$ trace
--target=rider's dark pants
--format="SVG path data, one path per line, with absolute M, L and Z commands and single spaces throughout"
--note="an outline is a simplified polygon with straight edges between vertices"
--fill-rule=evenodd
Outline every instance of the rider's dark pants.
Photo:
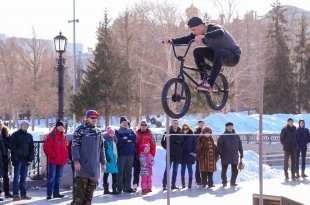
M 222 65 L 229 66 L 234 66 L 239 62 L 240 56 L 236 55 L 232 52 L 226 49 L 221 49 L 215 50 L 215 51 L 210 48 L 206 47 L 198 47 L 194 49 L 193 53 L 196 65 L 200 71 L 204 72 L 205 70 L 205 62 L 204 58 L 206 58 L 213 63 L 213 64 L 208 82 L 212 87 L 217 77 L 221 70 Z M 201 74 L 201 79 L 203 79 L 203 74 Z

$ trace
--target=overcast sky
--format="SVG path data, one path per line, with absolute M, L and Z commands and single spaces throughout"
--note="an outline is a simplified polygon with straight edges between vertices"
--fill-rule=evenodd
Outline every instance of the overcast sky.
M 66 37 L 72 42 L 73 36 L 73 26 L 67 22 L 73 18 L 73 0 L 0 0 L 0 34 L 6 34 L 7 36 L 30 37 L 32 33 L 32 28 L 34 28 L 39 38 L 48 39 L 53 39 L 58 33 L 61 30 Z M 140 2 L 140 0 L 75 0 L 76 4 L 76 18 L 80 20 L 80 23 L 76 24 L 76 43 L 84 43 L 84 51 L 88 47 L 95 48 L 96 38 L 95 34 L 99 21 L 103 19 L 103 13 L 105 8 L 107 8 L 110 16 L 114 18 L 128 7 L 129 8 L 135 3 Z M 265 14 L 271 7 L 273 0 L 236 0 L 239 2 L 237 10 L 241 17 L 245 11 L 256 10 L 259 16 Z M 215 19 L 217 16 L 217 12 L 214 6 L 213 0 L 193 0 L 194 5 L 199 8 L 201 12 L 210 12 Z M 281 0 L 282 5 L 293 5 L 301 8 L 310 11 L 310 0 Z M 180 11 L 185 11 L 185 9 L 191 5 L 192 0 L 165 0 L 168 1 L 177 2 Z

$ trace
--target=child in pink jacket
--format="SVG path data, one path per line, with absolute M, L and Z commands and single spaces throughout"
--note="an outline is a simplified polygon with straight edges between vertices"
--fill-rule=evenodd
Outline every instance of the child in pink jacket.
M 141 150 L 143 150 L 139 156 L 140 166 L 141 184 L 142 189 L 142 193 L 143 195 L 148 193 L 152 191 L 152 166 L 154 163 L 154 159 L 151 153 L 150 152 L 150 147 L 148 144 L 145 144 L 141 145 Z

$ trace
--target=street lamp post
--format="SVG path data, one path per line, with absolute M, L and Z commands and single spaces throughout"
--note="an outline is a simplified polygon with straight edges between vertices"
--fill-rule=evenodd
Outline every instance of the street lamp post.
M 55 49 L 58 54 L 59 52 L 59 57 L 57 60 L 58 81 L 58 119 L 63 120 L 64 120 L 64 71 L 65 67 L 64 66 L 65 62 L 65 58 L 62 57 L 62 55 L 66 50 L 67 42 L 67 38 L 60 33 L 54 39 Z

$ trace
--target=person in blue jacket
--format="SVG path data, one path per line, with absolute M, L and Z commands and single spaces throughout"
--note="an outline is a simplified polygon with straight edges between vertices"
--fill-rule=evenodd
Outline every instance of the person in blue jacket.
M 119 171 L 117 175 L 117 182 L 118 192 L 122 192 L 123 191 L 127 193 L 131 193 L 135 192 L 131 187 L 132 170 L 134 159 L 134 155 L 135 145 L 136 135 L 133 131 L 133 130 L 129 128 L 129 123 L 128 119 L 124 116 L 123 115 L 120 119 L 120 127 L 116 132 L 117 139 L 118 143 L 117 144 L 118 160 L 117 162 Z
M 116 145 L 117 141 L 115 134 L 115 130 L 111 127 L 107 127 L 106 129 L 106 133 L 104 133 L 104 144 L 106 159 L 106 168 L 103 179 L 104 195 L 109 194 L 118 194 L 117 187 L 117 183 L 116 179 L 118 171 L 117 160 L 117 149 Z M 109 191 L 109 188 L 108 177 L 111 172 L 112 178 L 112 192 Z
M 307 175 L 305 173 L 306 156 L 307 150 L 307 145 L 310 141 L 310 138 L 309 129 L 305 128 L 305 121 L 303 120 L 299 120 L 299 126 L 297 129 L 296 140 L 297 140 L 296 159 L 296 177 L 298 178 L 300 177 L 299 172 L 299 163 L 300 153 L 301 155 L 301 177 L 307 177 Z

